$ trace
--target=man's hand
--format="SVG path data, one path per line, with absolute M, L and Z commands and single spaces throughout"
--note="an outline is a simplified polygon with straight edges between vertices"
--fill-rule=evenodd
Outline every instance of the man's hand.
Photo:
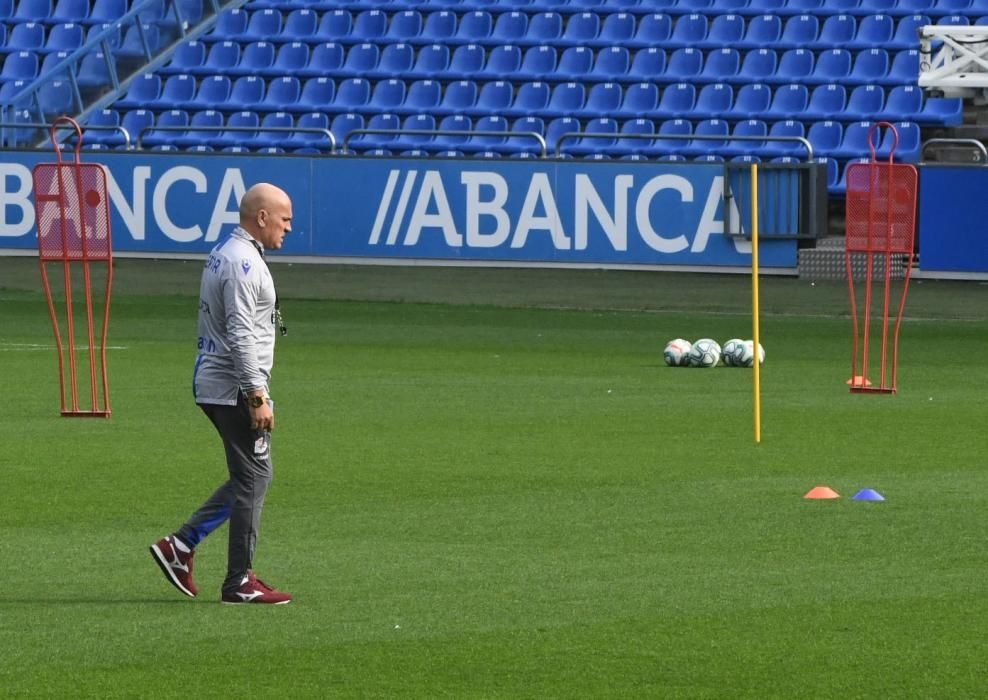
M 259 392 L 256 396 L 262 396 L 264 400 L 262 404 L 255 408 L 248 403 L 251 420 L 251 429 L 256 430 L 274 431 L 274 413 L 267 397 L 263 397 Z M 252 398 L 256 394 L 249 394 L 248 399 Z

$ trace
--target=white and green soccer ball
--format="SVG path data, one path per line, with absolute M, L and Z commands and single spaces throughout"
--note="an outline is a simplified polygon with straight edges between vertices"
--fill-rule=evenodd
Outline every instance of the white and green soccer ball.
M 722 347 L 722 357 L 723 361 L 726 366 L 735 366 L 735 355 L 739 350 L 744 341 L 742 339 L 732 338 L 724 343 Z
M 677 338 L 668 342 L 664 349 L 663 356 L 667 365 L 675 367 L 678 366 L 686 366 L 689 354 L 692 348 L 692 344 L 688 341 L 681 338 Z
M 734 358 L 734 362 L 736 366 L 745 367 L 753 367 L 754 363 L 754 344 L 752 340 L 745 340 L 735 353 Z M 764 364 L 765 356 L 765 352 L 763 346 L 759 343 L 759 365 Z
M 716 341 L 708 338 L 704 338 L 696 341 L 693 345 L 688 357 L 688 362 L 690 367 L 714 367 L 719 363 L 721 356 L 721 347 Z

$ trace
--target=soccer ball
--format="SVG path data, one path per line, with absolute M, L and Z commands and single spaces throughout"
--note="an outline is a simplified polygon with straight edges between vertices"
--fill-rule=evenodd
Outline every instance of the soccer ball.
M 736 338 L 732 338 L 724 343 L 722 347 L 722 356 L 725 366 L 736 366 L 735 355 L 744 341 Z
M 713 367 L 717 365 L 720 360 L 721 354 L 721 346 L 715 341 L 708 338 L 703 338 L 694 343 L 690 352 L 688 361 L 690 367 Z
M 663 354 L 664 359 L 667 365 L 672 366 L 685 366 L 687 362 L 688 356 L 692 348 L 692 344 L 689 341 L 679 338 L 670 341 L 665 347 Z
M 752 367 L 754 363 L 754 345 L 752 340 L 745 340 L 736 351 L 734 357 L 734 362 L 736 366 L 747 367 Z M 764 364 L 765 354 L 764 348 L 759 343 L 759 364 Z

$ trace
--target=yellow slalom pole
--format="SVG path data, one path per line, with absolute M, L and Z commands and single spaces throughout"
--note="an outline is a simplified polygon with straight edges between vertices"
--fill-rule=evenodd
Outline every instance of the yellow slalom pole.
M 759 262 L 758 203 L 758 170 L 756 162 L 751 164 L 751 184 L 752 200 L 751 204 L 752 220 L 751 224 L 752 244 L 752 264 L 753 340 L 754 415 L 754 435 L 755 443 L 759 445 L 761 438 L 760 366 L 759 301 Z

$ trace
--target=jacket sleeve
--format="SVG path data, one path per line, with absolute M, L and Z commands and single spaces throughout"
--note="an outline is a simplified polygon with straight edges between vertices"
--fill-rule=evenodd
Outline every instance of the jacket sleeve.
M 235 261 L 228 261 L 223 283 L 223 295 L 227 346 L 230 348 L 241 390 L 247 391 L 261 389 L 267 391 L 266 380 L 259 366 L 254 327 L 260 283 L 256 271 L 256 266 L 252 266 L 246 271 Z

